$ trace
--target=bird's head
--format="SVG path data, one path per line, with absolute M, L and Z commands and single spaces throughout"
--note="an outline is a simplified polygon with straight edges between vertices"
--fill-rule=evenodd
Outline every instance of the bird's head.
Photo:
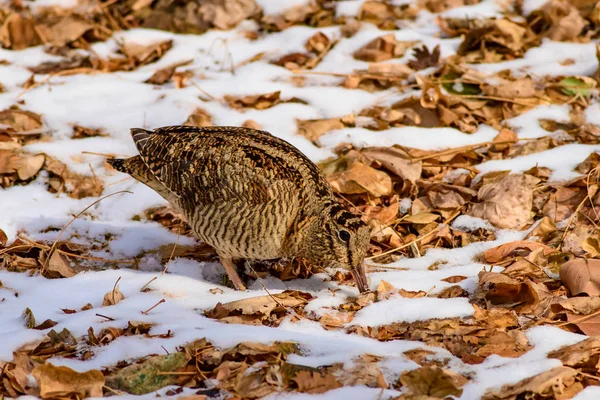
M 346 269 L 352 272 L 358 288 L 361 293 L 369 289 L 363 264 L 370 240 L 370 228 L 361 220 L 359 216 L 348 211 L 339 204 L 334 202 L 311 220 L 303 235 L 303 255 L 317 265 L 329 266 Z

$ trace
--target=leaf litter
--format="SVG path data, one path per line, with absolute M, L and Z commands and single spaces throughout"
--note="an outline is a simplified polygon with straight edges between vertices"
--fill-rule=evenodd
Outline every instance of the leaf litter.
M 218 336 L 203 338 L 201 330 L 166 354 L 148 353 L 89 369 L 52 364 L 54 360 L 93 362 L 104 350 L 123 340 L 163 341 L 177 337 L 167 323 L 154 322 L 148 313 L 165 300 L 123 321 L 115 315 L 137 299 L 126 281 L 90 296 L 85 303 L 61 306 L 62 314 L 51 316 L 35 305 L 20 308 L 19 328 L 40 333 L 37 339 L 9 349 L 12 357 L 1 361 L 0 395 L 14 397 L 25 394 L 46 398 L 107 396 L 117 393 L 144 394 L 171 387 L 165 395 L 188 393 L 199 398 L 258 398 L 281 392 L 323 393 L 352 385 L 389 391 L 388 398 L 482 398 L 486 399 L 571 398 L 598 383 L 600 316 L 598 279 L 600 197 L 597 147 L 600 134 L 597 97 L 598 73 L 566 68 L 553 75 L 510 67 L 511 62 L 531 60 L 530 53 L 550 43 L 593 44 L 599 39 L 598 6 L 554 0 L 526 13 L 519 3 L 501 15 L 474 18 L 445 13 L 477 2 L 430 0 L 413 4 L 366 0 L 352 15 L 334 2 L 322 1 L 275 8 L 267 1 L 227 0 L 206 2 L 128 1 L 72 10 L 11 3 L 0 8 L 0 42 L 5 51 L 0 67 L 19 62 L 11 51 L 30 48 L 40 52 L 39 64 L 22 67 L 30 79 L 17 85 L 19 101 L 0 112 L 0 185 L 6 193 L 38 185 L 58 199 L 96 199 L 117 181 L 97 162 L 82 174 L 81 155 L 56 156 L 51 147 L 68 127 L 69 139 L 98 144 L 115 136 L 114 127 L 94 118 L 90 123 L 75 118 L 57 129 L 51 109 L 44 113 L 28 94 L 61 89 L 75 75 L 141 74 L 135 79 L 160 94 L 194 89 L 199 100 L 172 122 L 201 127 L 222 124 L 232 115 L 247 127 L 275 127 L 265 115 L 290 107 L 312 108 L 318 99 L 309 90 L 344 90 L 344 94 L 382 95 L 379 101 L 360 101 L 341 112 L 300 112 L 285 120 L 295 141 L 302 136 L 341 203 L 373 228 L 369 253 L 373 278 L 383 276 L 368 294 L 348 295 L 351 275 L 340 270 L 326 277 L 321 268 L 296 259 L 253 263 L 248 274 L 258 292 L 239 298 L 207 272 L 209 301 L 194 309 L 196 317 L 219 324 L 289 330 L 309 323 L 333 335 L 360 336 L 381 345 L 417 341 L 422 346 L 399 352 L 412 367 L 390 368 L 391 353 L 361 353 L 311 366 L 297 362 L 311 353 L 311 343 L 241 340 L 219 346 L 212 343 Z M 41 275 L 45 280 L 70 282 L 106 268 L 150 269 L 151 259 L 172 269 L 187 262 L 208 266 L 216 260 L 213 250 L 199 244 L 179 244 L 170 237 L 154 249 L 118 252 L 118 235 L 77 229 L 60 242 L 51 221 L 45 229 L 21 226 L 17 236 L 0 230 L 1 300 L 13 301 L 23 289 L 11 289 L 11 274 Z M 288 32 L 308 32 L 291 50 L 260 51 L 235 66 L 213 59 L 230 80 L 244 67 L 278 68 L 290 74 L 242 92 L 223 84 L 209 67 L 171 56 L 179 49 L 181 36 L 127 36 L 138 27 L 187 34 L 239 32 L 247 48 Z M 457 299 L 471 304 L 471 317 L 427 318 L 425 313 L 415 320 L 354 325 L 356 313 L 368 313 L 372 305 L 400 299 L 413 301 Z M 517 362 L 540 345 L 532 332 L 549 327 L 571 338 L 557 343 L 546 356 L 562 364 L 501 382 L 486 381 L 483 367 L 492 355 Z M 128 223 L 145 224 L 189 240 L 190 228 L 176 210 L 161 205 L 136 209 Z M 464 146 L 423 146 L 416 142 L 388 143 L 377 138 L 390 132 L 424 132 L 417 129 L 449 128 L 469 138 Z M 589 146 L 590 152 L 563 170 L 535 164 L 515 172 L 509 170 L 524 159 L 569 145 Z M 548 105 L 568 109 L 567 121 L 548 113 L 531 121 L 548 134 L 534 138 L 510 123 Z M 397 29 L 419 29 L 417 17 L 426 14 L 439 32 L 435 40 L 400 40 Z M 73 335 L 64 325 L 64 316 L 76 317 L 92 312 L 99 321 Z M 139 293 L 181 296 L 174 288 L 156 289 L 151 280 Z M 479 248 L 459 264 L 448 255 L 460 248 Z M 331 145 L 332 134 L 363 131 L 360 145 L 349 135 Z M 412 274 L 419 260 L 421 273 L 441 275 L 422 284 Z M 479 164 L 501 161 L 506 168 L 480 174 Z M 13 91 L 16 83 L 0 78 L 0 92 Z M 469 262 L 478 262 L 479 270 L 450 270 Z M 339 56 L 352 60 L 352 69 L 342 70 Z M 444 46 L 445 40 L 458 40 L 455 51 Z M 379 29 L 369 36 L 360 36 L 372 24 Z M 576 59 L 563 59 L 558 66 L 574 65 Z M 211 59 L 215 41 L 202 56 Z M 298 291 L 299 277 L 311 283 Z M 507 63 L 502 71 L 485 67 Z M 489 127 L 496 135 L 480 134 Z M 98 45 L 112 43 L 109 52 Z M 569 179 L 555 179 L 558 172 Z

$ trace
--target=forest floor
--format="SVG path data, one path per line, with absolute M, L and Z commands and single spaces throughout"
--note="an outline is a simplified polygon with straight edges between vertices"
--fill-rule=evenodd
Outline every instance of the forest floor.
M 221 0 L 211 2 L 14 0 L 0 5 L 0 396 L 83 397 L 181 396 L 191 399 L 267 398 L 274 399 L 599 399 L 600 393 L 600 145 L 599 59 L 600 55 L 600 2 L 581 0 L 442 0 L 396 1 Z M 153 191 L 109 167 L 105 158 L 137 154 L 128 130 L 178 124 L 246 126 L 265 130 L 292 143 L 320 166 L 342 204 L 358 214 L 373 228 L 367 263 L 371 292 L 359 294 L 349 273 L 293 260 L 247 266 L 249 291 L 233 291 L 213 251 L 193 238 L 186 223 Z

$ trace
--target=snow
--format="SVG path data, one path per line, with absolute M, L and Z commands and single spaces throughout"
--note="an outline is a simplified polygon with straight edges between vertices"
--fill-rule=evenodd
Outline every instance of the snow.
M 453 128 L 400 127 L 378 132 L 359 127 L 336 130 L 320 137 L 320 148 L 296 133 L 296 119 L 338 118 L 375 105 L 390 104 L 408 95 L 393 89 L 372 93 L 338 87 L 339 77 L 304 74 L 304 87 L 292 82 L 298 75 L 269 63 L 285 54 L 304 51 L 305 40 L 318 31 L 339 39 L 338 27 L 314 28 L 299 26 L 250 42 L 241 32 L 258 28 L 248 20 L 232 31 L 210 31 L 202 35 L 180 35 L 143 29 L 120 32 L 106 42 L 91 45 L 101 57 L 116 57 L 117 40 L 146 44 L 171 38 L 174 47 L 159 61 L 132 72 L 56 77 L 26 92 L 20 86 L 32 75 L 26 68 L 61 58 L 45 54 L 40 47 L 16 51 L 0 50 L 0 59 L 11 63 L 0 67 L 0 81 L 6 91 L 0 94 L 0 111 L 22 101 L 22 108 L 41 114 L 53 141 L 26 145 L 26 152 L 44 152 L 66 163 L 72 170 L 86 175 L 97 174 L 106 184 L 105 195 L 122 190 L 132 191 L 104 199 L 72 224 L 63 236 L 89 243 L 108 233 L 114 236 L 108 249 L 92 255 L 113 259 L 134 257 L 168 244 L 193 245 L 195 240 L 175 235 L 157 223 L 134 220 L 145 210 L 165 202 L 149 188 L 104 168 L 104 157 L 84 152 L 124 155 L 136 154 L 128 128 L 181 124 L 198 106 L 207 111 L 218 125 L 240 125 L 251 118 L 269 131 L 295 145 L 315 162 L 328 158 L 337 144 L 345 141 L 360 147 L 400 145 L 427 150 L 441 150 L 491 141 L 499 132 L 486 124 L 470 135 Z M 152 334 L 172 332 L 171 338 L 121 337 L 95 350 L 96 354 L 87 362 L 53 357 L 50 362 L 82 371 L 112 365 L 121 360 L 170 351 L 187 342 L 204 337 L 221 347 L 232 346 L 242 341 L 296 341 L 304 353 L 290 356 L 290 362 L 316 367 L 337 362 L 350 363 L 352 358 L 367 353 L 384 357 L 385 370 L 396 376 L 418 366 L 401 353 L 425 344 L 399 340 L 383 342 L 339 331 L 327 331 L 316 321 L 285 319 L 278 328 L 221 324 L 202 315 L 217 304 L 265 294 L 261 282 L 255 282 L 247 292 L 236 292 L 219 284 L 223 271 L 219 264 L 175 258 L 163 276 L 160 260 L 148 255 L 138 271 L 123 268 L 83 272 L 71 278 L 52 280 L 0 270 L 0 360 L 11 360 L 14 349 L 43 337 L 48 332 L 24 329 L 21 315 L 28 306 L 39 322 L 49 318 L 57 322 L 56 330 L 69 329 L 74 336 L 85 335 L 90 326 L 97 331 L 109 326 L 125 327 L 129 320 L 152 322 Z M 471 293 L 476 289 L 478 272 L 490 266 L 473 261 L 480 252 L 510 241 L 523 239 L 526 233 L 494 229 L 484 220 L 460 215 L 451 226 L 457 230 L 491 229 L 498 239 L 454 249 L 434 249 L 417 258 L 402 259 L 384 266 L 371 262 L 369 277 L 372 290 L 384 279 L 398 289 L 435 294 L 452 285 L 442 280 L 453 275 L 468 277 L 457 284 Z M 0 227 L 12 242 L 20 231 L 32 239 L 53 240 L 58 231 L 42 232 L 49 226 L 62 227 L 96 198 L 76 199 L 48 193 L 43 174 L 34 183 L 0 190 Z M 553 327 L 536 327 L 526 333 L 534 348 L 517 359 L 489 356 L 481 365 L 468 366 L 453 360 L 474 377 L 464 388 L 462 399 L 478 399 L 487 389 L 513 383 L 561 364 L 546 357 L 548 352 L 585 338 Z M 469 67 L 489 74 L 506 69 L 533 76 L 590 75 L 598 68 L 594 43 L 561 43 L 545 40 L 540 47 L 529 50 L 523 59 Z M 449 299 L 392 297 L 361 309 L 349 325 L 369 326 L 473 315 L 473 308 L 466 298 Z M 569 144 L 537 153 L 505 160 L 490 160 L 477 166 L 481 174 L 501 170 L 521 172 L 537 165 L 553 169 L 550 181 L 564 181 L 580 176 L 572 169 L 594 151 L 600 151 L 600 145 Z M 304 310 L 320 317 L 357 294 L 356 289 L 332 282 L 324 273 L 307 279 L 283 282 L 271 276 L 262 281 L 273 295 L 287 289 L 305 290 L 316 297 Z M 366 68 L 369 64 L 352 59 L 352 53 L 372 39 L 390 32 L 365 23 L 353 38 L 343 38 L 313 71 L 324 73 L 344 73 Z M 461 38 L 441 39 L 432 14 L 422 11 L 415 22 L 393 32 L 398 40 L 418 41 L 431 48 L 439 43 L 443 58 L 455 53 Z M 540 127 L 539 119 L 569 122 L 569 106 L 543 105 L 505 122 L 523 140 L 553 135 Z M 281 99 L 299 98 L 308 104 L 284 103 L 265 110 L 234 110 L 221 100 L 224 95 L 240 96 L 281 90 Z M 319 395 L 292 394 L 272 395 L 271 399 L 377 399 L 395 396 L 398 392 L 360 387 L 338 389 Z M 194 72 L 193 84 L 178 90 L 170 84 L 158 87 L 142 83 L 156 70 L 187 59 L 193 62 L 179 69 Z M 487 0 L 473 6 L 445 11 L 445 17 L 477 17 L 501 14 L 503 1 Z M 309 0 L 256 0 L 267 14 L 278 14 L 296 5 L 307 4 Z M 109 136 L 71 140 L 72 125 L 104 129 Z M 120 277 L 119 286 L 126 299 L 114 306 L 102 307 L 102 299 Z M 337 1 L 337 16 L 356 16 L 363 0 Z M 585 112 L 587 123 L 600 125 L 600 103 L 595 98 Z M 576 395 L 577 400 L 599 398 L 600 390 L 591 387 Z M 72 1 L 38 0 L 25 3 L 37 6 L 70 5 Z M 525 0 L 523 7 L 528 14 L 544 0 Z M 79 309 L 89 302 L 95 308 L 66 315 L 61 309 Z M 238 65 L 264 51 L 262 60 L 242 66 Z M 410 211 L 411 199 L 401 199 L 401 212 Z M 441 357 L 453 357 L 446 350 L 427 347 Z M 141 313 L 163 299 L 167 300 L 146 315 Z M 390 61 L 401 63 L 412 57 L 409 50 L 402 58 Z M 139 292 L 151 279 L 150 292 Z M 111 322 L 95 314 L 111 316 Z M 214 287 L 224 291 L 213 295 Z
M 370 305 L 360 310 L 356 315 L 352 323 L 353 325 L 368 326 L 376 326 L 390 324 L 397 322 L 413 322 L 435 318 L 466 317 L 472 315 L 474 310 L 472 306 L 466 298 L 441 299 L 436 298 L 420 297 L 422 298 L 392 298 L 386 301 L 378 302 Z

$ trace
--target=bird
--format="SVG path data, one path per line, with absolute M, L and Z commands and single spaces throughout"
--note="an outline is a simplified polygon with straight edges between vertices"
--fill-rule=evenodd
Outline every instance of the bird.
M 350 271 L 360 292 L 368 291 L 368 283 L 363 263 L 370 240 L 370 229 L 357 214 L 349 211 L 338 202 L 330 186 L 318 167 L 298 149 L 286 141 L 265 131 L 242 127 L 226 126 L 198 127 L 181 125 L 160 127 L 152 130 L 132 128 L 130 133 L 140 155 L 127 158 L 110 158 L 106 161 L 116 170 L 130 175 L 159 194 L 185 217 L 196 237 L 214 248 L 229 278 L 237 290 L 247 290 L 234 265 L 239 260 L 268 260 L 299 257 L 324 267 L 335 267 Z

